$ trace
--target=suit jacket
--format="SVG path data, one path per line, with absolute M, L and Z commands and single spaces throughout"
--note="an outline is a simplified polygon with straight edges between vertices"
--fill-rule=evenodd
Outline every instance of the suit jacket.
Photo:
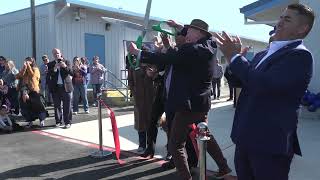
M 182 45 L 179 49 L 170 49 L 165 53 L 157 53 L 142 51 L 141 56 L 141 62 L 145 63 L 165 65 L 172 65 L 173 67 L 168 98 L 166 104 L 166 109 L 169 109 L 175 112 L 178 111 L 206 112 L 210 109 L 211 103 L 210 96 L 212 84 L 211 84 L 213 73 L 213 58 L 216 54 L 216 43 L 212 39 L 204 38 L 195 43 L 190 43 Z
M 48 85 L 50 90 L 53 91 L 57 88 L 58 76 L 59 70 L 55 71 L 54 70 L 55 64 L 56 66 L 56 62 L 55 60 L 48 63 L 48 72 L 47 76 L 49 76 L 48 79 Z M 74 76 L 73 75 L 71 63 L 67 60 L 62 60 L 66 63 L 67 67 L 65 68 L 60 68 L 61 77 L 64 85 L 65 82 L 64 81 L 68 75 Z
M 237 58 L 230 64 L 230 69 L 233 75 L 241 82 L 242 90 L 239 97 L 234 119 L 231 137 L 235 144 L 256 152 L 262 152 L 274 154 L 280 154 L 291 155 L 294 153 L 301 155 L 297 134 L 298 112 L 300 105 L 300 101 L 309 83 L 312 76 L 313 61 L 312 54 L 305 48 L 301 40 L 290 44 L 280 49 L 269 57 L 256 68 L 255 67 L 267 52 L 261 52 L 256 55 L 251 63 L 241 56 Z

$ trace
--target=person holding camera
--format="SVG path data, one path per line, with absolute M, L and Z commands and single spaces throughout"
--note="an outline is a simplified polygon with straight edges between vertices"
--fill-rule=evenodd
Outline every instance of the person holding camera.
M 83 65 L 79 57 L 75 56 L 73 60 L 73 80 L 72 78 L 74 88 L 73 95 L 73 115 L 77 115 L 79 110 L 79 101 L 80 97 L 81 97 L 83 104 L 84 112 L 87 114 L 89 114 L 89 110 L 87 94 L 87 80 L 86 78 L 88 70 L 86 65 Z
M 93 106 L 97 106 L 97 102 L 96 104 L 98 98 L 98 94 L 101 94 L 101 88 L 103 84 L 106 79 L 104 79 L 104 75 L 107 70 L 101 63 L 99 63 L 100 60 L 98 56 L 94 56 L 93 59 L 92 64 L 89 69 L 90 75 L 90 82 L 92 86 L 93 90 L 93 98 L 94 96 Z
M 73 89 L 72 80 L 73 73 L 72 70 L 71 63 L 67 60 L 62 57 L 61 49 L 53 48 L 52 52 L 54 59 L 53 61 L 48 63 L 48 67 L 49 85 L 52 95 L 54 104 L 54 109 L 56 124 L 57 127 L 60 127 L 62 124 L 62 117 L 65 124 L 64 128 L 70 128 L 71 126 L 72 115 L 71 104 L 71 97 Z M 61 108 L 61 101 L 63 106 Z M 63 107 L 63 112 L 62 110 Z
M 42 58 L 42 63 L 39 69 L 40 71 L 40 92 L 43 97 L 45 100 L 47 106 L 51 106 L 53 100 L 52 99 L 51 92 L 50 94 L 49 89 L 47 81 L 48 65 L 47 65 L 50 61 L 47 55 L 43 55 Z
M 43 127 L 44 125 L 44 121 L 46 117 L 46 111 L 44 105 L 41 101 L 40 96 L 40 89 L 39 85 L 40 79 L 40 72 L 33 57 L 27 57 L 24 62 L 23 66 L 19 72 L 16 76 L 17 79 L 19 79 L 18 89 L 20 93 L 20 97 L 19 99 L 21 111 L 22 116 L 25 118 L 28 123 L 26 127 L 31 128 L 35 119 L 39 118 L 40 122 L 40 126 Z

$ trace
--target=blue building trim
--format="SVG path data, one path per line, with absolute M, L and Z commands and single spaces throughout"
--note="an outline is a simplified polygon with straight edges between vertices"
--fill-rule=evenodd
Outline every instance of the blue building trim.
M 240 13 L 242 13 L 246 16 L 244 17 L 248 17 L 258 13 L 276 6 L 286 5 L 290 3 L 292 1 L 290 0 L 259 0 L 255 2 L 241 8 L 240 9 Z
M 264 5 L 274 0 L 259 0 L 257 1 L 252 3 L 245 6 L 241 8 L 240 9 L 240 13 L 246 13 L 248 11 L 252 10 L 256 8 Z

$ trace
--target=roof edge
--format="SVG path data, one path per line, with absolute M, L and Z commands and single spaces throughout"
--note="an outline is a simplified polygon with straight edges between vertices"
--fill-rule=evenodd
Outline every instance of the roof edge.
M 240 13 L 244 14 L 245 18 L 246 17 L 253 15 L 270 8 L 277 6 L 285 5 L 290 4 L 291 0 L 261 0 L 257 1 L 241 8 L 240 9 Z

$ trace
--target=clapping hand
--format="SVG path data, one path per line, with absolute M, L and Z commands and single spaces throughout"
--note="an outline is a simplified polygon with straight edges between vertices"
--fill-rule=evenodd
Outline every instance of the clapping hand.
M 230 37 L 227 33 L 223 31 L 222 34 L 223 35 L 216 34 L 218 33 L 213 33 L 213 35 L 216 39 L 218 46 L 222 52 L 225 56 L 228 63 L 230 63 L 232 57 L 236 55 L 237 54 L 241 54 L 241 50 L 242 44 L 240 39 L 238 36 L 234 37 Z

